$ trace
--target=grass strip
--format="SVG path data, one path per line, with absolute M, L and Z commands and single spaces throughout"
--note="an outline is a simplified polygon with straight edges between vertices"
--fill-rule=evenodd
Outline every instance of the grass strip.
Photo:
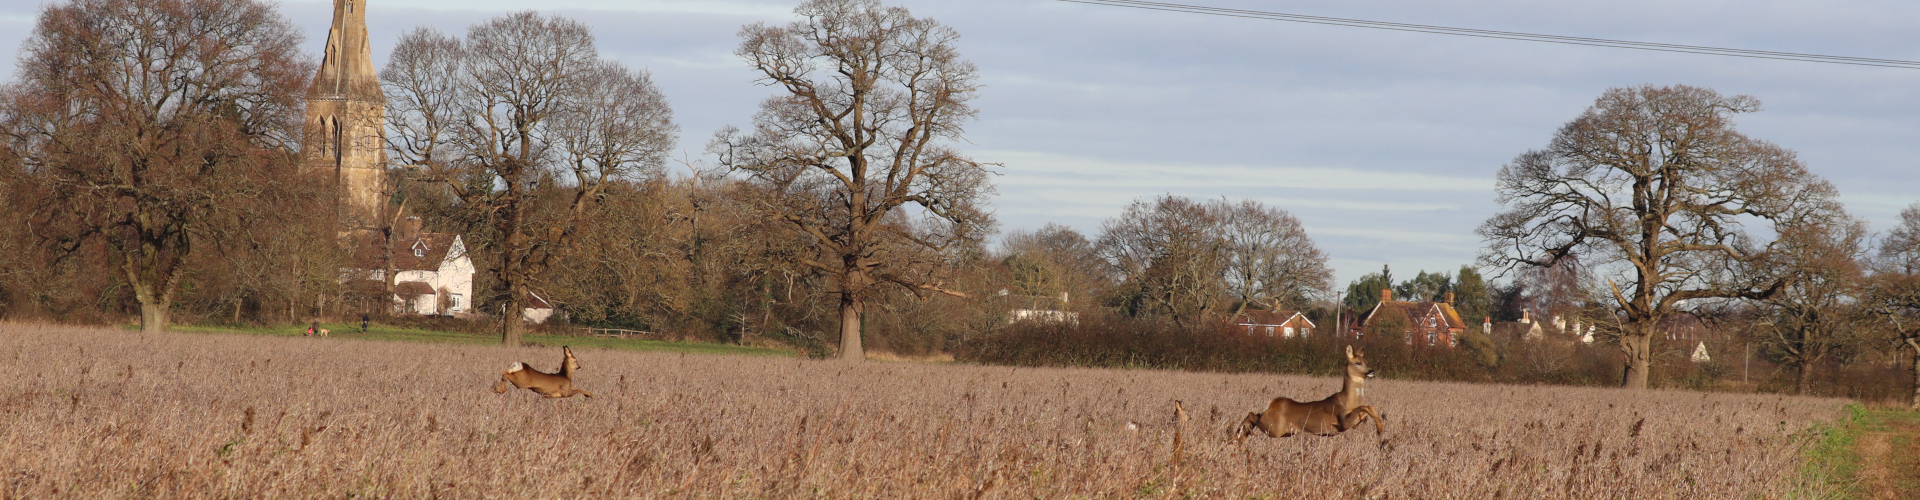
M 1914 472 L 1920 465 L 1920 457 L 1905 450 L 1914 450 L 1920 435 L 1920 411 L 1892 409 L 1870 409 L 1856 403 L 1845 405 L 1843 417 L 1834 425 L 1817 424 L 1808 431 L 1817 437 L 1806 450 L 1801 468 L 1802 480 L 1797 497 L 1821 499 L 1886 498 L 1916 498 L 1920 493 L 1920 475 Z M 1867 456 L 1862 453 L 1867 436 L 1885 434 L 1886 445 Z M 1869 481 L 1864 473 L 1870 466 L 1897 473 L 1894 477 L 1886 477 L 1879 481 Z

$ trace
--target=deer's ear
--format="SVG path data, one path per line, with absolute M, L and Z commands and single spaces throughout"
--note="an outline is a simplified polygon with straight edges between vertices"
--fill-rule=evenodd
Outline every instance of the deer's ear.
M 1346 347 L 1346 355 L 1349 360 L 1353 359 L 1355 356 L 1355 351 L 1353 346 L 1350 345 Z

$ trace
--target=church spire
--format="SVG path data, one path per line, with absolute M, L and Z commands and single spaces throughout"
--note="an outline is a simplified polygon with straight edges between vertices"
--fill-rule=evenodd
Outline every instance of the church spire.
M 334 0 L 335 7 L 322 62 L 308 92 L 302 153 L 307 170 L 332 181 L 338 196 L 337 211 L 342 230 L 377 229 L 385 226 L 388 197 L 384 129 L 385 100 L 372 64 L 364 0 Z
M 333 21 L 328 33 L 323 62 L 308 92 L 314 97 L 343 98 L 385 102 L 372 64 L 363 4 L 365 0 L 335 0 Z

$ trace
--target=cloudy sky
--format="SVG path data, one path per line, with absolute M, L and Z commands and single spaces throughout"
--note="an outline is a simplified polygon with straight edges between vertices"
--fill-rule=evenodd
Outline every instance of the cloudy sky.
M 1544 44 L 1136 10 L 1044 0 L 885 0 L 955 27 L 963 36 L 959 48 L 981 71 L 980 119 L 969 127 L 964 148 L 983 161 L 1002 163 L 994 205 L 1004 232 L 1061 222 L 1090 235 L 1131 200 L 1164 194 L 1257 199 L 1294 213 L 1331 257 L 1341 285 L 1388 263 L 1403 277 L 1420 270 L 1452 270 L 1472 261 L 1480 242 L 1472 230 L 1496 210 L 1492 181 L 1498 167 L 1528 149 L 1544 147 L 1552 133 L 1610 87 L 1682 83 L 1760 98 L 1765 109 L 1738 119 L 1739 130 L 1797 151 L 1812 170 L 1836 183 L 1851 211 L 1884 231 L 1902 207 L 1920 200 L 1920 71 Z M 1650 42 L 1920 61 L 1920 3 L 1907 0 L 1623 0 L 1575 3 L 1522 0 L 1179 0 L 1185 3 L 1333 17 Z M 732 52 L 742 24 L 790 21 L 795 0 L 365 0 L 378 66 L 401 32 L 425 24 L 455 35 L 485 18 L 526 8 L 572 17 L 593 25 L 603 54 L 649 70 L 674 105 L 687 160 L 697 161 L 712 131 L 728 124 L 746 126 L 759 101 L 770 93 Z M 13 54 L 31 30 L 39 0 L 0 0 L 0 53 Z M 286 0 L 281 11 L 307 32 L 307 50 L 317 55 L 329 22 L 331 1 Z M 0 70 L 11 76 L 14 60 L 6 56 Z

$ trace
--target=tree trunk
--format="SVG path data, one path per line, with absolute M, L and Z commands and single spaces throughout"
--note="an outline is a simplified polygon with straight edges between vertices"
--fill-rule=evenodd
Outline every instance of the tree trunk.
M 169 321 L 169 304 L 155 300 L 141 300 L 142 321 L 141 328 L 142 333 L 159 333 L 165 331 Z
M 1910 405 L 1912 410 L 1920 410 L 1920 340 L 1913 337 L 1905 338 L 1905 343 L 1915 352 L 1910 364 L 1914 377 L 1915 386 Z
M 1797 364 L 1797 373 L 1795 391 L 1794 395 L 1806 395 L 1811 382 L 1813 370 L 1812 361 L 1803 360 Z
M 524 331 L 524 309 L 523 300 L 526 293 L 522 281 L 512 274 L 506 275 L 508 293 L 503 305 L 502 316 L 502 345 L 517 347 L 522 345 L 522 335 Z
M 502 317 L 502 344 L 508 346 L 522 346 L 522 337 L 524 330 L 524 310 L 519 300 L 511 299 L 506 301 Z
M 1630 335 L 1624 336 L 1620 339 L 1622 350 L 1626 355 L 1625 373 L 1623 379 L 1623 387 L 1631 389 L 1648 389 L 1651 355 L 1650 351 L 1651 335 L 1643 332 Z
M 849 361 L 864 361 L 861 333 L 861 313 L 864 305 L 851 293 L 843 292 L 840 308 L 841 326 L 841 341 L 840 358 Z

